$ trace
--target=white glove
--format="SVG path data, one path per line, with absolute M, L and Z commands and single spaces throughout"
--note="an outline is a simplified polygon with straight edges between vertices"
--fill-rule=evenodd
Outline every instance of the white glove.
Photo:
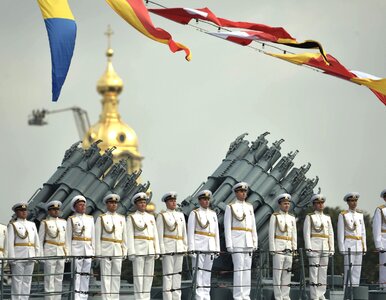
M 227 252 L 232 253 L 233 252 L 233 248 L 231 247 L 227 247 Z
M 135 255 L 129 255 L 128 258 L 130 261 L 134 261 L 135 259 Z
M 273 257 L 276 253 L 275 251 L 270 251 L 270 253 Z
M 160 254 L 159 256 L 158 254 L 154 256 L 154 259 L 157 260 L 160 258 Z
M 188 255 L 192 258 L 196 258 L 197 254 L 196 256 L 196 253 L 191 253 Z

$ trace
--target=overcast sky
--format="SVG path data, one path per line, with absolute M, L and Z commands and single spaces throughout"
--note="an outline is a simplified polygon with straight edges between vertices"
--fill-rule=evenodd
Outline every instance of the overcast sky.
M 298 149 L 300 153 L 295 160 L 296 167 L 311 161 L 312 166 L 307 177 L 320 176 L 319 186 L 327 197 L 327 205 L 345 207 L 342 196 L 351 191 L 358 191 L 361 195 L 359 207 L 372 214 L 376 206 L 382 204 L 378 194 L 386 185 L 386 121 L 386 107 L 366 88 L 267 56 L 258 53 L 250 49 L 203 34 L 193 29 L 153 16 L 155 24 L 169 31 L 176 40 L 190 47 L 194 58 L 189 64 L 182 53 L 172 54 L 167 47 L 142 36 L 127 24 L 102 0 L 69 1 L 78 26 L 78 34 L 72 64 L 58 103 L 51 103 L 51 65 L 46 30 L 36 1 L 2 0 L 0 6 L 2 13 L 0 32 L 1 39 L 0 56 L 1 121 L 0 176 L 2 207 L 0 211 L 0 223 L 8 222 L 13 204 L 28 199 L 50 177 L 62 160 L 64 152 L 78 137 L 72 114 L 66 113 L 48 116 L 49 125 L 42 127 L 29 127 L 26 120 L 33 109 L 42 108 L 50 110 L 79 106 L 88 111 L 91 123 L 97 122 L 101 110 L 100 97 L 96 91 L 96 82 L 105 70 L 106 30 L 107 24 L 111 24 L 114 32 L 112 43 L 115 52 L 113 63 L 125 86 L 120 98 L 120 110 L 123 120 L 134 128 L 139 137 L 140 151 L 145 158 L 143 165 L 143 178 L 150 181 L 156 204 L 161 208 L 159 198 L 168 190 L 177 190 L 181 200 L 191 193 L 214 171 L 226 154 L 230 142 L 241 133 L 248 132 L 247 139 L 252 140 L 265 131 L 271 132 L 268 138 L 271 143 L 280 138 L 286 139 L 281 149 L 283 154 Z M 318 1 L 300 0 L 196 1 L 167 1 L 158 1 L 169 7 L 180 6 L 197 8 L 207 6 L 220 17 L 283 27 L 298 40 L 313 39 L 320 41 L 327 51 L 349 69 L 362 71 L 381 77 L 386 77 L 386 20 L 384 16 L 386 0 L 334 0 Z

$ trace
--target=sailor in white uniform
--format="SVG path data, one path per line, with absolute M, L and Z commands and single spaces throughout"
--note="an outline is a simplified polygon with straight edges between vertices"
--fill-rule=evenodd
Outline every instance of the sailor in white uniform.
M 1 259 L 8 258 L 8 249 L 7 240 L 8 242 L 7 235 L 7 226 L 0 224 L 0 275 L 2 270 L 2 269 L 7 263 L 7 261 Z M 2 279 L 1 277 L 0 280 Z
M 291 271 L 294 252 L 297 250 L 297 237 L 296 220 L 294 216 L 288 212 L 290 208 L 291 195 L 285 193 L 276 197 L 274 201 L 278 201 L 280 210 L 277 212 L 273 213 L 270 219 L 269 232 L 269 249 L 273 257 L 273 278 L 274 294 L 275 300 L 290 300 L 290 293 Z
M 146 207 L 150 200 L 146 194 L 146 193 L 141 192 L 133 195 L 132 202 L 138 210 L 134 213 L 130 214 L 127 218 L 128 257 L 133 263 L 133 269 L 134 293 L 135 299 L 150 299 L 154 270 L 154 263 L 155 259 L 158 259 L 160 253 L 157 228 L 154 216 L 146 212 Z
M 325 295 L 327 284 L 327 273 L 329 257 L 334 254 L 334 234 L 330 216 L 323 213 L 324 205 L 326 199 L 322 194 L 317 194 L 312 196 L 311 200 L 313 204 L 314 212 L 307 215 L 305 219 L 303 230 L 304 235 L 305 247 L 309 260 L 310 295 L 312 300 L 325 300 Z
M 19 260 L 11 261 L 12 280 L 11 299 L 15 299 L 24 300 L 29 299 L 34 262 L 35 261 L 31 259 L 40 256 L 40 243 L 36 226 L 34 222 L 27 221 L 28 211 L 27 212 L 28 204 L 26 203 L 17 203 L 11 208 L 15 212 L 17 218 L 9 224 L 7 229 L 8 237 L 8 258 L 15 258 L 19 259 L 28 258 L 28 260 Z
M 196 295 L 196 300 L 210 300 L 211 271 L 213 263 L 213 259 L 217 256 L 220 250 L 219 231 L 217 216 L 215 212 L 209 208 L 210 199 L 212 198 L 212 193 L 208 190 L 202 190 L 197 195 L 200 207 L 191 212 L 188 219 L 188 245 L 189 251 L 193 251 L 192 258 L 192 266 L 196 273 L 197 286 Z
M 366 233 L 364 220 L 362 212 L 356 209 L 357 207 L 357 202 L 360 196 L 359 193 L 353 192 L 345 195 L 344 198 L 348 205 L 348 210 L 345 210 L 340 213 L 338 218 L 337 233 L 339 251 L 344 255 L 344 283 L 348 282 L 348 284 L 352 283 L 352 286 L 359 286 L 362 261 L 362 257 L 367 250 L 366 241 Z M 349 256 L 352 265 L 351 272 L 351 278 L 348 278 L 348 270 L 350 269 L 349 260 Z M 350 248 L 351 255 L 347 255 Z
M 39 237 L 43 251 L 43 255 L 46 257 L 54 256 L 55 259 L 44 261 L 44 271 L 45 275 L 44 280 L 44 287 L 46 295 L 44 299 L 55 300 L 61 300 L 62 285 L 64 269 L 65 259 L 59 259 L 56 257 L 61 256 L 65 257 L 67 253 L 65 242 L 66 232 L 66 227 L 67 223 L 65 219 L 59 218 L 61 203 L 60 201 L 50 201 L 46 206 L 48 214 L 47 218 L 42 221 L 39 228 Z
M 376 249 L 379 253 L 379 284 L 381 289 L 386 289 L 386 203 L 385 203 L 377 207 L 374 213 L 373 221 L 372 225 L 374 241 Z M 386 188 L 381 192 L 380 197 L 386 202 Z
M 235 194 L 236 198 L 231 204 L 226 207 L 224 219 L 224 226 L 226 247 L 228 252 L 232 253 L 232 259 L 234 268 L 233 281 L 233 299 L 238 300 L 250 300 L 251 278 L 252 252 L 258 248 L 258 239 L 256 229 L 256 224 L 253 206 L 246 202 L 248 188 L 248 184 L 244 182 L 236 183 L 232 188 Z
M 74 285 L 75 291 L 75 300 L 88 298 L 89 281 L 91 268 L 92 258 L 90 257 L 95 255 L 95 239 L 94 220 L 92 216 L 85 214 L 86 210 L 86 199 L 81 195 L 76 195 L 71 202 L 71 206 L 74 214 L 68 218 L 66 230 L 66 248 L 68 251 L 68 255 L 76 257 L 75 262 L 75 281 Z
M 126 220 L 124 216 L 116 213 L 120 199 L 120 196 L 116 194 L 109 194 L 102 199 L 106 205 L 107 210 L 106 213 L 101 215 L 97 218 L 95 226 L 96 246 L 96 256 L 101 257 L 100 262 L 101 279 L 102 299 L 119 299 L 121 276 L 122 259 L 127 255 L 127 237 Z
M 157 228 L 159 236 L 160 249 L 162 257 L 163 281 L 163 300 L 177 300 L 181 299 L 181 276 L 183 260 L 183 255 L 188 249 L 185 219 L 183 213 L 176 211 L 177 203 L 177 192 L 168 192 L 161 198 L 167 208 L 165 212 L 161 212 L 157 217 Z

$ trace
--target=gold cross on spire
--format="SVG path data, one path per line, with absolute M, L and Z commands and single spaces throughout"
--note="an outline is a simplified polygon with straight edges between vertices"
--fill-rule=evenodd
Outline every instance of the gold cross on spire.
M 111 48 L 111 37 L 114 33 L 111 28 L 111 25 L 109 24 L 106 32 L 105 33 L 106 37 L 107 35 L 108 41 L 108 48 Z

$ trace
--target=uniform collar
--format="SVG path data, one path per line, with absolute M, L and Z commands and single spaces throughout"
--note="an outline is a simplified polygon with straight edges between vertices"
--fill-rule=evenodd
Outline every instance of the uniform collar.
M 238 200 L 237 197 L 235 203 L 237 203 L 243 205 L 245 204 L 245 200 Z
M 356 213 L 356 209 L 354 210 L 348 209 L 348 211 L 352 213 Z
M 75 212 L 75 216 L 80 217 L 82 217 L 86 215 L 85 213 L 83 214 Z
M 115 215 L 118 213 L 115 212 L 111 213 L 113 212 L 108 211 L 107 210 L 106 215 Z
M 176 211 L 174 210 L 172 210 L 168 208 L 167 207 L 166 212 L 171 212 L 171 213 Z
M 323 211 L 320 212 L 316 210 L 313 212 L 318 215 L 324 215 Z
M 141 215 L 145 215 L 146 213 L 146 211 L 142 212 L 141 213 L 138 209 L 136 212 L 136 213 Z
M 199 210 L 207 212 L 209 211 L 209 208 L 204 208 L 200 206 L 199 209 Z
M 280 209 L 279 211 L 281 213 L 279 214 L 288 215 L 288 212 L 284 212 L 284 211 Z
M 50 220 L 56 220 L 60 218 L 56 217 L 48 216 L 47 219 Z
M 25 222 L 28 220 L 25 219 L 17 218 L 16 221 L 21 222 Z

